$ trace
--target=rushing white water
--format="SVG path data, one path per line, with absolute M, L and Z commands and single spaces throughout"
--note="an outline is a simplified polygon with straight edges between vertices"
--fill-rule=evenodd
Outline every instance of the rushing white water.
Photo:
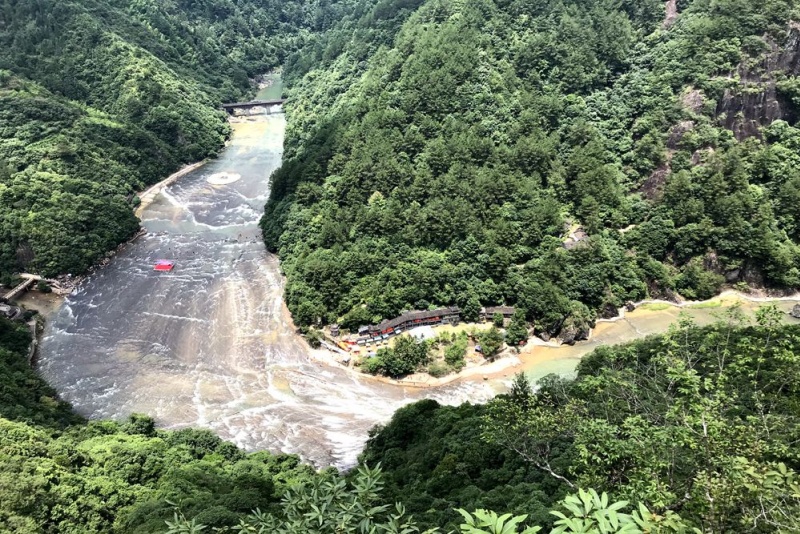
M 46 378 L 80 413 L 93 418 L 122 418 L 134 412 L 152 415 L 163 428 L 197 426 L 209 428 L 249 450 L 261 449 L 297 453 L 317 465 L 353 466 L 372 425 L 387 421 L 398 407 L 426 395 L 448 403 L 488 399 L 494 392 L 488 384 L 471 383 L 425 392 L 373 382 L 311 360 L 308 347 L 295 333 L 282 300 L 283 284 L 277 259 L 266 252 L 257 225 L 268 194 L 268 177 L 280 164 L 285 123 L 282 115 L 269 115 L 256 122 L 237 124 L 233 141 L 218 159 L 169 186 L 141 216 L 148 233 L 125 248 L 111 263 L 89 278 L 49 322 L 41 345 L 39 367 Z M 176 260 L 176 269 L 170 273 L 153 272 L 153 263 L 161 258 Z M 210 184 L 207 178 L 221 173 L 241 175 L 239 180 L 226 184 Z

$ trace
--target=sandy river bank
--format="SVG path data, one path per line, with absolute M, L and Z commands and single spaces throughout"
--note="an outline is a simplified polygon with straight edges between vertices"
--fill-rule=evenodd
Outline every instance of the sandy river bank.
M 800 322 L 789 315 L 789 311 L 800 302 L 800 294 L 783 297 L 773 297 L 727 290 L 706 301 L 686 301 L 678 303 L 660 300 L 645 300 L 635 303 L 636 309 L 628 311 L 623 307 L 616 318 L 598 320 L 588 339 L 569 346 L 556 341 L 544 341 L 536 337 L 531 338 L 519 351 L 507 348 L 493 361 L 487 361 L 479 365 L 469 365 L 460 372 L 437 378 L 424 373 L 417 373 L 401 379 L 393 379 L 368 375 L 356 369 L 342 365 L 340 355 L 325 349 L 309 350 L 312 357 L 325 364 L 343 369 L 361 378 L 392 385 L 423 389 L 438 388 L 451 384 L 467 381 L 509 382 L 514 373 L 523 372 L 534 380 L 551 373 L 570 375 L 582 358 L 600 345 L 623 343 L 666 332 L 678 319 L 681 313 L 690 317 L 700 325 L 709 324 L 719 318 L 722 313 L 734 306 L 739 306 L 746 316 L 751 319 L 756 309 L 763 305 L 773 303 L 785 312 L 786 323 Z M 485 323 L 475 324 L 462 323 L 460 329 L 481 328 L 489 327 Z M 452 327 L 435 327 L 434 331 L 452 330 Z

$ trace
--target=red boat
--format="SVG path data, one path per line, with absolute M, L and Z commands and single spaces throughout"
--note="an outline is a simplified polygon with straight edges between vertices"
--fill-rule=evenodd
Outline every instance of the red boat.
M 170 260 L 160 260 L 155 263 L 154 269 L 155 271 L 168 272 L 173 271 L 175 264 L 175 262 Z

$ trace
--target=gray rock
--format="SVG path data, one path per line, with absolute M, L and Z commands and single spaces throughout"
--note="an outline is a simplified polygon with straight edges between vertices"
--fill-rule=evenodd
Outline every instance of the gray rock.
M 800 304 L 796 304 L 790 313 L 791 316 L 795 318 L 800 319 Z
M 585 327 L 578 330 L 578 332 L 576 335 L 575 340 L 577 341 L 581 341 L 588 340 L 590 335 L 590 329 Z
M 608 319 L 614 318 L 619 315 L 619 311 L 614 305 L 610 303 L 606 303 L 600 311 L 601 318 Z
M 733 283 L 739 280 L 741 272 L 741 270 L 739 269 L 733 269 L 735 270 L 727 271 L 725 274 L 725 278 L 727 283 Z
M 563 344 L 570 345 L 574 345 L 578 334 L 578 330 L 575 326 L 571 325 L 562 329 L 559 336 Z
M 550 341 L 551 337 L 550 333 L 545 330 L 542 330 L 538 335 L 542 340 L 546 342 Z

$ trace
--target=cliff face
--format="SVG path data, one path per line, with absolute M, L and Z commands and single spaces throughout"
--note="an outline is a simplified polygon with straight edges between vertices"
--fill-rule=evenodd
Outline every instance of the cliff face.
M 764 40 L 767 50 L 755 58 L 748 58 L 739 65 L 736 71 L 728 77 L 732 80 L 738 80 L 738 84 L 725 90 L 717 105 L 716 114 L 721 124 L 732 131 L 738 140 L 760 135 L 759 129 L 777 120 L 797 121 L 798 111 L 791 99 L 780 87 L 780 81 L 788 76 L 794 76 L 800 73 L 800 24 L 792 23 L 789 28 L 783 45 L 765 35 Z

